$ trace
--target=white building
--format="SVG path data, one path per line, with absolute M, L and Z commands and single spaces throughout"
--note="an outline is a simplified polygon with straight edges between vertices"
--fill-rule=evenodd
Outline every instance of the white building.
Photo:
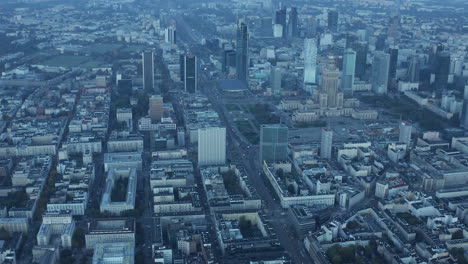
M 202 128 L 198 129 L 198 166 L 215 165 L 224 165 L 226 160 L 226 128 L 222 127 L 211 127 L 207 128 Z
M 317 57 L 317 45 L 315 39 L 311 39 L 307 38 L 304 41 L 304 84 L 315 84 L 316 82 L 316 77 Z

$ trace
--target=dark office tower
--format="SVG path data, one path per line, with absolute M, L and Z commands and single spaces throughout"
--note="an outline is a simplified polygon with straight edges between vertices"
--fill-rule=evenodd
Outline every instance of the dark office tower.
M 389 80 L 395 79 L 396 78 L 396 74 L 398 59 L 398 47 L 394 46 L 390 48 L 389 49 L 390 58 L 389 73 Z
M 197 80 L 197 61 L 196 56 L 192 55 L 186 55 L 184 58 L 184 88 L 185 92 L 191 93 L 195 93 L 196 92 L 198 87 L 196 86 L 198 85 Z
M 222 69 L 223 73 L 229 74 L 231 68 L 235 68 L 236 66 L 236 52 L 233 50 L 224 50 L 222 56 Z
M 154 56 L 153 52 L 149 51 L 145 52 L 143 52 L 142 57 L 142 62 L 143 82 L 143 86 L 144 90 L 149 91 L 153 91 L 155 90 L 154 79 Z
M 419 55 L 412 55 L 409 62 L 408 75 L 408 81 L 412 83 L 414 83 L 419 82 L 420 78 L 419 77 L 421 63 L 420 65 Z
M 185 68 L 184 62 L 185 64 L 185 54 L 180 54 L 179 57 L 179 63 L 180 67 L 179 72 L 180 76 L 180 80 L 183 81 Z
M 275 24 L 280 24 L 282 27 L 282 37 L 286 37 L 286 32 L 287 26 L 286 19 L 287 15 L 286 8 L 282 8 L 282 9 L 276 11 L 275 16 Z
M 333 32 L 336 32 L 338 29 L 338 12 L 334 10 L 330 10 L 329 12 L 328 10 L 328 29 Z
M 317 22 L 313 17 L 309 17 L 306 22 L 306 29 L 305 34 L 306 32 L 306 38 L 313 38 L 316 36 L 317 32 Z
M 442 51 L 437 54 L 434 72 L 435 76 L 434 83 L 434 88 L 437 89 L 447 89 L 449 71 L 450 67 L 450 53 L 446 51 Z
M 298 17 L 297 8 L 292 6 L 289 12 L 288 26 L 287 31 L 288 38 L 298 37 Z
M 248 34 L 247 25 L 243 22 L 239 21 L 237 31 L 236 54 L 236 69 L 237 79 L 242 80 L 247 80 L 248 74 Z
M 429 54 L 429 58 L 428 62 L 430 70 L 433 72 L 434 72 L 436 67 L 437 61 L 437 57 L 440 52 L 443 51 L 444 48 L 442 44 L 440 44 L 432 46 L 431 50 Z
M 378 51 L 384 51 L 386 43 L 386 39 L 387 39 L 385 35 L 378 35 L 376 41 L 375 45 L 375 49 Z
M 352 49 L 356 52 L 356 63 L 355 76 L 361 79 L 365 76 L 367 64 L 368 43 L 366 42 L 354 42 Z
M 348 33 L 346 36 L 346 49 L 352 48 L 354 44 L 354 43 L 358 41 L 358 36 L 354 34 Z

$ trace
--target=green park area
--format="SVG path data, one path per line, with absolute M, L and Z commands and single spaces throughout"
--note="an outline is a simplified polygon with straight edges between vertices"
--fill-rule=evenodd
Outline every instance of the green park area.
M 42 64 L 47 66 L 54 67 L 65 67 L 67 68 L 76 67 L 90 60 L 90 58 L 85 56 L 62 55 L 60 55 L 43 62 Z
M 234 170 L 229 170 L 229 171 L 222 173 L 221 174 L 223 178 L 224 185 L 229 195 L 243 195 L 243 192 L 240 186 L 239 178 L 236 175 Z
M 122 202 L 126 200 L 128 183 L 128 178 L 122 177 L 120 177 L 114 182 L 113 187 L 111 193 L 111 201 L 114 202 Z
M 235 122 L 237 127 L 244 137 L 252 144 L 258 144 L 259 140 L 259 136 L 258 134 L 247 120 L 236 120 Z
M 225 106 L 228 111 L 237 111 L 241 110 L 239 106 L 236 104 L 226 104 Z
M 255 118 L 260 124 L 276 124 L 280 122 L 280 118 L 276 115 L 273 112 L 273 111 L 268 105 L 264 104 L 252 104 L 247 106 L 249 111 Z
M 110 52 L 114 52 L 114 50 L 118 50 L 123 46 L 119 44 L 94 44 L 92 45 L 86 46 L 83 51 L 88 53 L 101 54 L 101 55 Z
M 389 96 L 364 96 L 359 99 L 364 102 L 373 107 L 381 108 L 386 110 L 388 115 L 390 115 L 395 118 L 417 122 L 423 130 L 434 131 L 441 130 L 449 126 L 458 126 L 458 116 L 456 115 L 450 120 L 446 120 L 425 108 L 419 106 L 406 96 L 402 96 L 399 98 L 393 98 Z
M 298 123 L 294 126 L 297 128 L 305 128 L 322 127 L 326 127 L 328 123 L 324 120 L 316 120 L 309 122 Z
M 326 254 L 332 264 L 338 264 L 351 263 L 362 264 L 366 263 L 373 264 L 384 264 L 385 262 L 382 256 L 378 253 L 377 248 L 377 244 L 375 240 L 371 240 L 367 246 L 357 246 L 353 245 L 345 247 L 343 247 L 337 244 L 329 248 L 326 252 Z

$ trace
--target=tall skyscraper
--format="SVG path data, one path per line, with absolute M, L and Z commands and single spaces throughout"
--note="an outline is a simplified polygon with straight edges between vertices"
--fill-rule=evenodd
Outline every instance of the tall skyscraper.
M 287 23 L 287 12 L 286 8 L 282 8 L 282 9 L 276 11 L 275 16 L 275 24 L 277 25 L 281 25 L 282 27 L 282 37 L 286 37 Z
M 355 74 L 356 58 L 356 52 L 351 49 L 348 49 L 344 51 L 342 71 L 343 71 L 342 78 L 342 86 L 343 92 L 348 93 L 352 93 L 354 81 Z
M 154 79 L 154 56 L 153 52 L 149 51 L 145 52 L 143 52 L 142 57 L 142 62 L 143 82 L 143 87 L 145 91 L 153 91 L 155 90 Z
M 317 45 L 315 39 L 311 38 L 306 38 L 304 41 L 304 84 L 315 84 L 316 82 L 316 78 L 317 58 Z
M 375 48 L 375 50 L 379 51 L 383 51 L 385 50 L 387 37 L 386 35 L 381 34 L 376 37 Z
M 329 66 L 329 67 L 325 69 L 322 71 L 321 82 L 322 93 L 327 94 L 327 107 L 331 108 L 336 107 L 338 106 L 337 101 L 338 86 L 339 80 L 339 72 L 335 67 Z
M 360 42 L 354 42 L 352 46 L 352 48 L 356 53 L 356 61 L 355 76 L 361 79 L 363 79 L 365 75 L 367 66 L 368 43 L 363 41 L 358 41 Z
M 419 55 L 412 55 L 409 62 L 408 74 L 407 72 L 408 81 L 414 83 L 416 83 L 420 81 L 419 76 L 421 63 L 420 65 Z
M 185 55 L 184 58 L 184 86 L 185 92 L 191 93 L 195 93 L 196 92 L 198 88 L 197 71 L 197 61 L 196 56 L 192 55 Z
M 173 25 L 165 29 L 165 42 L 170 44 L 174 44 L 178 43 L 175 41 L 177 40 L 176 27 Z
M 237 31 L 236 54 L 236 69 L 237 79 L 246 81 L 248 77 L 248 32 L 247 25 L 243 22 L 239 20 Z
M 210 127 L 206 128 L 202 128 L 198 129 L 198 166 L 219 165 L 224 165 L 226 161 L 226 128 L 222 127 Z
M 404 122 L 401 122 L 399 126 L 399 142 L 405 143 L 405 144 L 409 145 L 411 141 L 412 127 L 411 125 Z
M 390 55 L 386 53 L 382 52 L 375 52 L 372 67 L 372 76 L 371 80 L 372 86 L 373 91 L 377 94 L 387 94 L 388 82 L 389 71 L 390 59 Z
M 283 72 L 281 68 L 277 66 L 273 66 L 271 67 L 270 76 L 270 86 L 272 90 L 273 94 L 280 94 L 281 92 L 281 88 L 282 74 Z
M 284 161 L 288 159 L 288 127 L 284 125 L 276 124 L 272 125 L 262 125 L 260 131 L 260 162 L 263 163 L 263 161 L 271 162 L 275 162 Z
M 295 7 L 291 7 L 289 10 L 288 15 L 289 15 L 288 19 L 288 23 L 287 32 L 288 38 L 298 37 L 298 17 L 297 8 Z
M 320 153 L 320 157 L 324 159 L 331 159 L 332 155 L 333 134 L 333 131 L 329 129 L 325 128 L 323 128 L 321 134 L 321 142 Z
M 399 52 L 398 47 L 394 46 L 393 46 L 389 48 L 390 59 L 389 70 L 389 80 L 395 79 L 396 77 L 396 73 L 398 62 L 398 54 Z
M 163 98 L 159 95 L 154 95 L 149 98 L 149 113 L 148 113 L 151 119 L 151 121 L 156 123 L 160 122 L 163 115 Z
M 448 79 L 450 68 L 450 53 L 446 51 L 441 51 L 437 53 L 435 64 L 434 73 L 435 76 L 434 81 L 434 88 L 438 90 L 446 89 L 448 84 Z
M 338 29 L 338 12 L 335 10 L 329 10 L 328 13 L 327 22 L 328 20 L 328 29 L 333 32 L 336 32 Z

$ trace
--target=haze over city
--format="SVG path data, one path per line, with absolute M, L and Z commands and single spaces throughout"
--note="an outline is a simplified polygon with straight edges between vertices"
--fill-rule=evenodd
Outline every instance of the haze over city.
M 468 2 L 464 0 L 233 0 L 0 0 L 0 264 L 375 264 L 468 263 Z

